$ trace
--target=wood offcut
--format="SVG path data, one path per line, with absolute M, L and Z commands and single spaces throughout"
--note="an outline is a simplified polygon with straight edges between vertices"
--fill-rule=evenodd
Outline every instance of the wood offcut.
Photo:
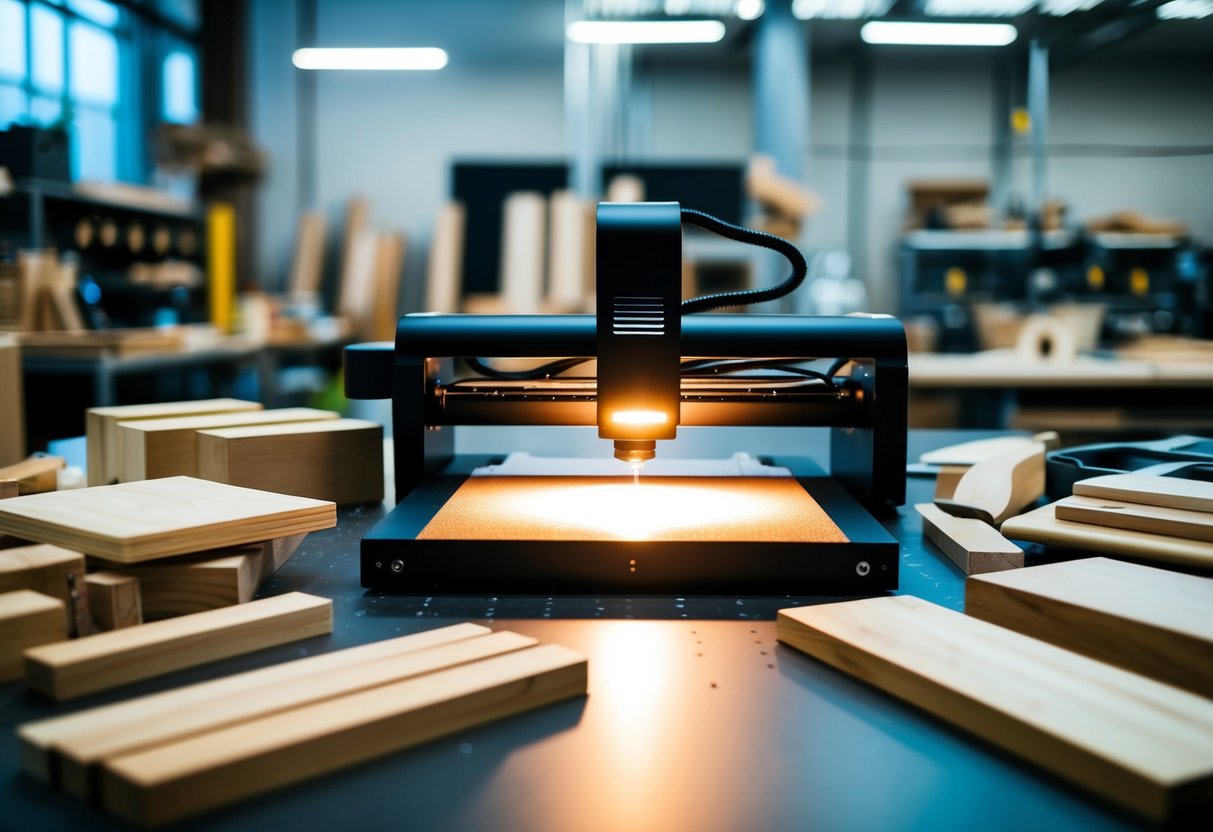
M 929 502 L 914 506 L 922 518 L 924 536 L 934 544 L 967 575 L 1021 568 L 1024 562 L 1024 551 L 1000 534 L 998 530 L 980 520 L 951 516 Z
M 63 601 L 31 590 L 22 590 L 0 593 L 0 683 L 21 678 L 23 671 L 23 653 L 26 649 L 40 645 L 63 641 L 68 638 L 68 620 L 66 606 Z

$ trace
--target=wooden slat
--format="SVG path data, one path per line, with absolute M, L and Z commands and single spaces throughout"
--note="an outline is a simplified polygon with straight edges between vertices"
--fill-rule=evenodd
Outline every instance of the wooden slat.
M 1050 504 L 1009 519 L 1002 526 L 1001 531 L 1006 538 L 1066 548 L 1182 565 L 1207 570 L 1213 570 L 1213 544 L 1205 542 L 1130 530 L 1116 529 L 1058 519 L 1055 515 L 1055 504 Z
M 102 805 L 126 819 L 148 825 L 167 823 L 263 792 L 401 750 L 471 727 L 586 693 L 586 660 L 579 654 L 557 645 L 543 645 L 277 714 L 250 724 L 243 724 L 107 761 L 102 776 Z
M 19 484 L 17 480 L 9 479 L 4 479 L 0 481 L 0 499 L 18 496 L 19 492 Z
M 550 232 L 548 244 L 548 290 L 547 297 L 552 310 L 557 313 L 583 312 L 588 297 L 593 292 L 594 244 L 595 223 L 593 205 L 570 191 L 558 191 L 552 194 L 550 201 Z
M 502 238 L 500 286 L 509 314 L 529 314 L 539 312 L 543 292 L 547 221 L 547 198 L 536 192 L 517 192 L 508 195 L 504 201 L 502 216 Z
M 143 623 L 139 581 L 136 577 L 108 571 L 90 573 L 85 579 L 88 595 L 89 610 L 94 622 L 102 632 L 136 626 Z
M 1194 511 L 1213 512 L 1213 483 L 1172 477 L 1129 473 L 1101 476 L 1075 482 L 1073 493 L 1077 495 Z
M 1103 498 L 1073 496 L 1056 502 L 1055 515 L 1059 520 L 1067 520 L 1120 529 L 1126 529 L 1208 542 L 1213 542 L 1213 513 L 1131 503 Z
M 60 756 L 63 790 L 83 799 L 97 798 L 95 765 L 105 761 L 237 724 L 247 724 L 277 713 L 438 671 L 532 647 L 538 642 L 533 638 L 503 631 L 353 665 L 328 672 L 247 690 L 230 696 L 210 699 L 205 708 L 189 707 L 162 715 L 154 722 L 146 720 L 118 731 L 107 729 L 103 726 L 57 743 L 55 749 Z
M 402 281 L 406 246 L 406 238 L 402 232 L 380 234 L 377 238 L 373 268 L 373 277 L 368 307 L 365 313 L 366 323 L 362 334 L 371 341 L 394 341 L 398 319 L 400 285 Z
M 1036 501 L 1043 495 L 1045 487 L 1045 445 L 1039 442 L 1030 442 L 1021 447 L 983 461 L 970 467 L 957 483 L 951 497 L 944 499 L 936 498 L 935 503 L 948 513 L 959 516 L 978 516 L 996 526 Z
M 299 220 L 291 269 L 288 285 L 289 291 L 294 294 L 313 294 L 321 292 L 326 231 L 325 216 L 319 212 L 309 212 L 301 215 Z
M 215 414 L 117 423 L 116 432 L 123 453 L 120 480 L 126 482 L 172 476 L 197 476 L 197 431 L 224 427 L 309 422 L 339 419 L 340 413 L 310 408 L 285 408 L 281 409 Z
M 160 479 L 19 497 L 0 502 L 0 532 L 58 545 L 120 563 L 131 563 L 214 548 L 287 537 L 334 526 L 336 522 L 335 506 L 328 502 L 276 494 L 186 477 Z
M 425 311 L 452 313 L 460 311 L 462 288 L 462 258 L 466 217 L 466 211 L 462 203 L 453 201 L 444 203 L 437 216 L 428 255 Z
M 17 481 L 19 495 L 54 491 L 57 486 L 57 472 L 65 466 L 65 460 L 60 457 L 41 454 L 37 454 L 18 462 L 0 469 L 0 479 Z
M 206 400 L 92 408 L 86 414 L 88 485 L 113 484 L 121 475 L 121 462 L 124 457 L 123 449 L 119 447 L 116 425 L 120 422 L 259 410 L 264 409 L 260 403 L 223 398 Z
M 6 391 L 0 398 L 0 466 L 16 462 L 26 455 L 21 349 L 15 339 L 0 332 L 0 390 Z
M 26 681 L 29 687 L 55 700 L 69 699 L 222 659 L 332 632 L 331 600 L 296 592 L 231 607 L 203 612 L 28 650 L 25 655 Z
M 384 490 L 382 428 L 372 422 L 352 418 L 313 423 L 225 428 L 198 432 L 198 475 L 205 479 L 280 493 L 333 501 L 339 505 L 382 502 Z
M 1213 580 L 1104 558 L 1092 558 L 1033 567 L 1008 574 L 975 577 L 966 583 L 966 614 L 1203 695 L 1213 699 Z
M 35 544 L 0 549 L 0 592 L 27 589 L 58 598 L 66 602 L 70 599 L 68 576 L 73 575 L 82 581 L 86 570 L 84 559 L 80 553 L 52 545 Z
M 778 639 L 894 695 L 1129 810 L 1155 820 L 1165 820 L 1187 803 L 1201 803 L 1213 796 L 1213 701 L 909 596 L 892 596 L 779 611 Z
M 1023 436 L 1005 436 L 967 442 L 938 449 L 922 454 L 918 460 L 924 464 L 941 465 L 970 466 L 1013 450 L 1019 450 L 1032 441 L 1031 437 Z
M 915 504 L 915 508 L 922 517 L 924 535 L 967 575 L 991 572 L 1022 567 L 1024 562 L 1023 551 L 1005 538 L 994 528 L 980 520 L 954 517 L 946 513 L 932 503 Z
M 23 651 L 30 647 L 62 641 L 68 638 L 68 621 L 65 603 L 59 599 L 30 590 L 22 590 L 0 593 L 0 683 L 20 678 L 23 672 Z
M 266 667 L 70 714 L 22 725 L 18 730 L 23 768 L 33 776 L 48 782 L 57 782 L 59 773 L 58 746 L 75 741 L 101 742 L 103 738 L 143 730 L 145 726 L 165 721 L 182 712 L 203 711 L 209 703 L 282 683 L 300 683 L 316 675 L 337 672 L 345 668 L 488 634 L 490 629 L 481 625 L 462 623 Z

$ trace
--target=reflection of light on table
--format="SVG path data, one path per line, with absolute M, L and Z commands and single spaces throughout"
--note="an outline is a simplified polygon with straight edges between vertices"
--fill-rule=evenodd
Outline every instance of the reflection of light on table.
M 507 477 L 483 476 L 469 478 L 440 510 L 417 537 L 435 539 L 566 540 L 696 540 L 778 542 L 846 542 L 846 538 L 806 491 L 791 477 L 642 477 L 638 487 L 629 479 L 561 477 Z

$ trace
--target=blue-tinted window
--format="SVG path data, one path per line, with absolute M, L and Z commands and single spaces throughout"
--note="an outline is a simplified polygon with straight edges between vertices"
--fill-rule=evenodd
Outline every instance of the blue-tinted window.
M 99 0 L 70 0 L 69 7 L 74 11 L 100 25 L 111 28 L 118 24 L 121 16 L 120 10 L 115 4 Z
M 15 0 L 0 0 L 0 79 L 19 81 L 25 76 L 26 52 L 26 10 L 24 4 Z
M 25 92 L 16 85 L 6 84 L 0 84 L 0 128 L 6 127 L 10 124 L 21 119 L 25 115 L 27 98 Z
M 197 100 L 196 63 L 192 52 L 176 50 L 167 55 L 164 61 L 162 85 L 163 93 L 163 117 L 165 121 L 182 124 L 190 124 L 197 120 L 198 115 Z
M 115 119 L 109 112 L 81 106 L 75 113 L 72 150 L 76 178 L 80 180 L 113 181 L 117 178 L 117 127 Z
M 32 73 L 34 85 L 39 92 L 56 94 L 62 91 L 64 82 L 64 22 L 61 13 L 39 4 L 30 7 Z
M 63 104 L 61 98 L 53 98 L 34 96 L 30 102 L 30 121 L 35 124 L 45 126 L 50 126 L 60 121 L 63 116 Z
M 69 41 L 71 76 L 71 94 L 74 99 L 94 104 L 112 106 L 118 102 L 118 47 L 116 38 L 111 32 L 83 22 L 72 22 L 69 28 Z

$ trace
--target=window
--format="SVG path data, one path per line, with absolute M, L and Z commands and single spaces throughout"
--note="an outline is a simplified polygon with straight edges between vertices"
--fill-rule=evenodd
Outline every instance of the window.
M 152 173 L 147 141 L 162 121 L 188 125 L 198 118 L 197 30 L 198 0 L 146 0 L 119 4 L 105 0 L 0 0 L 0 129 L 12 124 L 67 127 L 71 138 L 73 179 L 86 180 L 146 182 Z

